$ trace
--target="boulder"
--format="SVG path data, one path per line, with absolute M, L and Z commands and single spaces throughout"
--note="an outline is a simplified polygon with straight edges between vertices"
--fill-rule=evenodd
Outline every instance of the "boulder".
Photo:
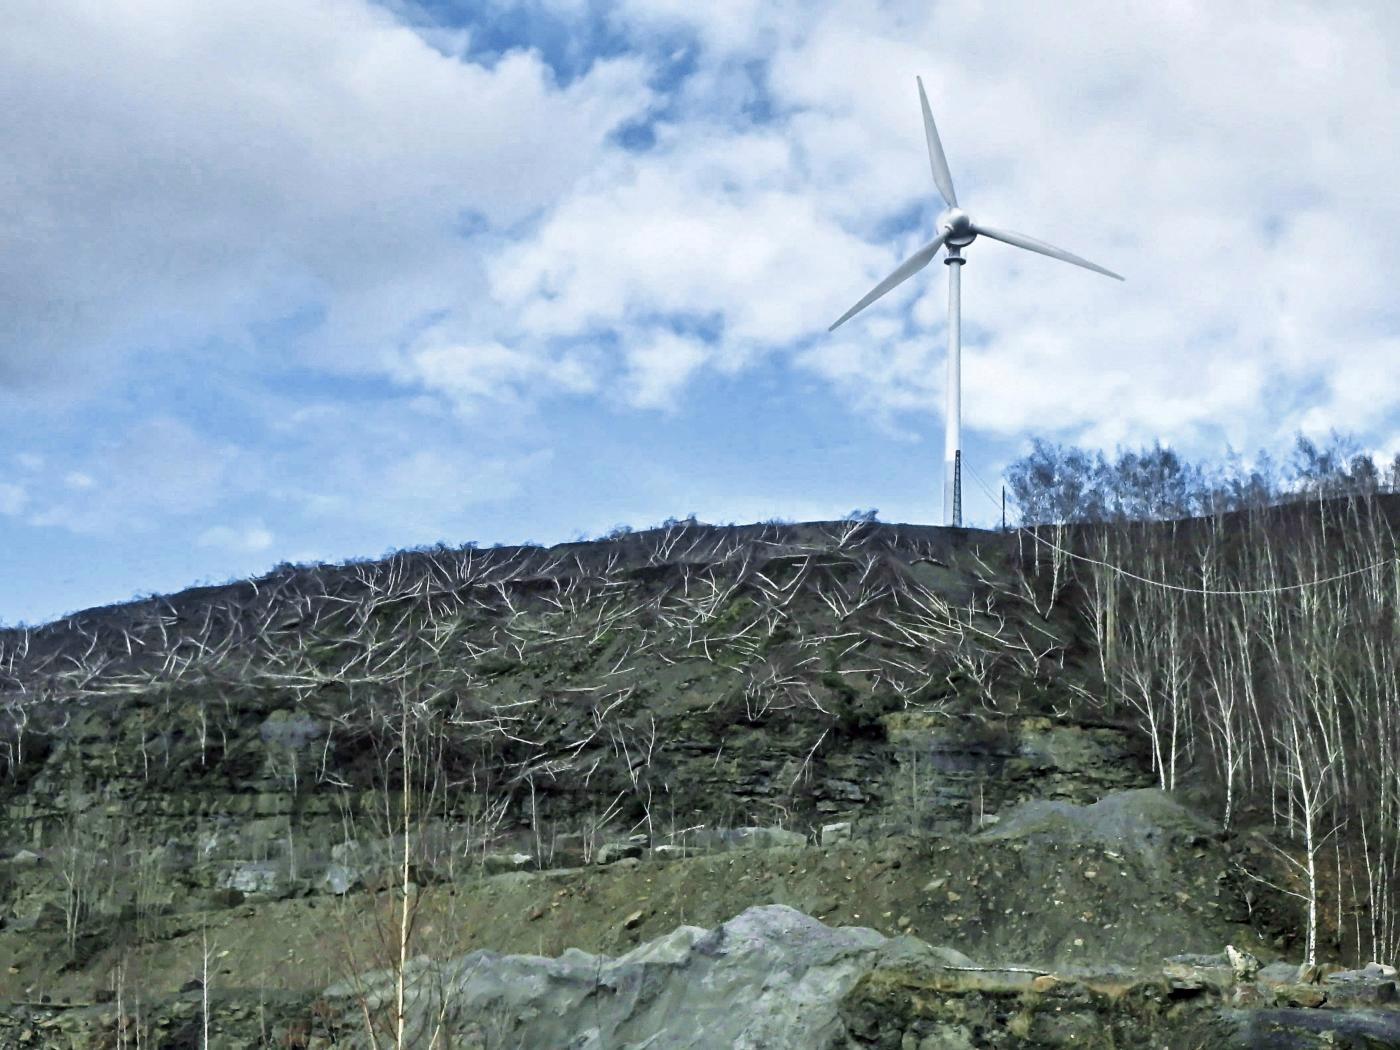
M 338 862 L 334 862 L 328 865 L 318 884 L 323 890 L 339 896 L 344 894 L 364 883 L 363 873 L 358 869 Z
M 732 830 L 733 848 L 804 848 L 807 844 L 807 837 L 801 833 L 778 827 L 744 827 Z
M 972 959 L 957 950 L 950 947 L 929 944 L 911 935 L 900 935 L 885 942 L 877 951 L 874 960 L 877 969 L 895 969 L 908 973 L 924 976 L 941 972 L 950 968 L 956 971 L 969 970 L 977 966 Z
M 517 853 L 487 853 L 483 859 L 483 866 L 486 874 L 498 874 L 530 870 L 534 864 L 534 858 L 529 854 Z
M 326 729 L 324 723 L 303 712 L 279 710 L 272 713 L 259 725 L 259 734 L 263 743 L 293 751 L 303 750 L 314 741 L 325 735 Z
M 807 844 L 806 837 L 800 833 L 777 827 L 748 826 L 728 829 L 703 829 L 695 833 L 694 845 L 705 850 L 766 849 L 777 848 L 801 848 Z
M 1001 821 L 981 833 L 981 837 L 988 840 L 1038 839 L 1064 845 L 1070 844 L 1087 845 L 1120 852 L 1131 852 L 1154 864 L 1162 863 L 1170 843 L 1192 841 L 1211 832 L 1210 825 L 1170 796 L 1154 788 L 1120 792 L 1106 796 L 1094 803 L 1082 806 L 1062 801 L 1037 799 L 1021 803 L 1000 814 Z
M 824 781 L 819 791 L 827 797 L 839 799 L 851 802 L 861 802 L 866 799 L 866 795 L 858 785 L 851 781 L 836 779 Z
M 603 865 L 611 864 L 625 858 L 639 858 L 643 851 L 643 845 L 630 841 L 612 842 L 606 843 L 599 847 L 594 858 L 596 864 Z
M 926 1035 L 915 1044 L 918 1050 L 977 1050 L 971 1034 L 965 1026 L 955 1024 L 933 1033 Z
M 1393 974 L 1387 975 L 1384 971 L 1391 968 L 1373 964 L 1363 969 L 1330 973 L 1323 980 L 1329 1003 L 1340 1004 L 1381 1004 L 1393 1002 L 1396 998 L 1397 988 Z
M 269 897 L 280 897 L 290 895 L 292 884 L 284 865 L 274 861 L 246 861 L 227 866 L 216 879 L 216 888 L 234 890 L 247 895 L 261 895 Z
M 1208 989 L 1224 992 L 1235 982 L 1235 971 L 1226 952 L 1218 955 L 1198 954 L 1186 954 L 1173 956 L 1164 961 L 1163 973 L 1173 989 L 1180 991 L 1202 991 Z
M 1278 1004 L 1311 1009 L 1319 1007 L 1328 1000 L 1327 992 L 1317 985 L 1313 984 L 1298 984 L 1281 986 L 1275 990 L 1275 999 Z
M 1236 948 L 1232 945 L 1226 945 L 1225 953 L 1237 982 L 1253 981 L 1260 969 L 1260 962 L 1255 956 L 1248 952 Z
M 1259 985 L 1270 988 L 1274 988 L 1297 983 L 1299 968 L 1297 964 L 1279 961 L 1271 963 L 1260 968 L 1255 976 L 1255 980 Z
M 66 917 L 63 908 L 53 900 L 47 899 L 38 900 L 32 899 L 15 908 L 15 915 L 7 924 L 8 928 L 18 931 L 26 931 L 35 929 L 61 927 L 65 924 Z
M 367 850 L 358 840 L 347 840 L 332 845 L 330 852 L 333 861 L 344 864 L 355 864 L 362 863 Z
M 821 828 L 820 837 L 821 845 L 826 846 L 836 842 L 849 840 L 852 836 L 852 824 L 848 822 L 839 822 L 825 825 Z
M 788 907 L 772 905 L 752 908 L 710 931 L 686 925 L 614 959 L 571 949 L 555 959 L 477 951 L 447 963 L 417 962 L 416 968 L 435 967 L 433 979 L 412 981 L 409 1015 L 413 1044 L 423 1046 L 441 1014 L 449 1043 L 462 1046 L 480 1018 L 490 1018 L 502 1046 L 599 1048 L 629 1046 L 690 1050 L 763 1047 L 767 1050 L 835 1050 L 846 1045 L 845 1029 L 838 1012 L 840 1000 L 870 966 L 874 954 L 886 938 L 864 927 L 833 929 Z M 324 994 L 344 1012 L 347 1031 L 354 1032 L 359 989 L 373 997 L 391 993 L 392 974 L 382 973 L 333 986 Z

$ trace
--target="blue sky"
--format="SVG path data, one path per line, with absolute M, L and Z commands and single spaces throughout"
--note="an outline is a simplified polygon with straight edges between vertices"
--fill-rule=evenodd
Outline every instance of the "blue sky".
M 945 284 L 938 265 L 830 336 L 825 327 L 927 236 L 938 207 L 928 173 L 913 77 L 924 76 L 963 203 L 977 216 L 1060 244 L 1128 275 L 1126 285 L 984 241 L 970 247 L 964 275 L 964 458 L 989 488 L 1035 435 L 1105 447 L 1160 438 L 1195 456 L 1281 445 L 1294 432 L 1345 431 L 1388 460 L 1400 447 L 1400 202 L 1391 188 L 1399 166 L 1400 20 L 1389 5 L 1275 3 L 1138 5 L 629 0 L 318 0 L 211 5 L 175 0 L 88 3 L 20 0 L 0 18 L 0 621 L 36 623 L 88 606 L 262 571 L 281 561 L 335 560 L 425 543 L 557 541 L 692 513 L 707 521 L 828 518 L 875 506 L 887 520 L 936 521 L 940 515 Z M 969 517 L 990 523 L 996 511 L 975 480 L 967 486 Z

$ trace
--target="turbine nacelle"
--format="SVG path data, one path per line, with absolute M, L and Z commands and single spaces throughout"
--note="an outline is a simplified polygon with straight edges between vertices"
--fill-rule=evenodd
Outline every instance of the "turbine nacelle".
M 1033 237 L 974 221 L 959 205 L 952 178 L 921 80 L 917 79 L 931 172 L 935 186 L 946 207 L 936 219 L 937 232 L 935 237 L 916 251 L 829 327 L 835 329 L 928 265 L 942 248 L 955 253 L 981 236 L 1053 258 L 1120 280 L 1121 276 L 1097 264 Z
M 959 207 L 948 207 L 937 217 L 936 226 L 943 239 L 943 243 L 949 247 L 958 248 L 966 247 L 976 239 L 977 231 L 970 216 Z

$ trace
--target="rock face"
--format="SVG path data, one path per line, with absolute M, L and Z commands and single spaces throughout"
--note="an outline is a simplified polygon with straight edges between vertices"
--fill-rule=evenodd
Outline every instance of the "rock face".
M 830 928 L 792 908 L 778 905 L 750 909 L 711 931 L 687 925 L 614 959 L 571 950 L 557 959 L 475 952 L 448 964 L 421 963 L 415 974 L 409 1009 L 415 1045 L 427 1045 L 440 1019 L 451 1045 L 481 1046 L 564 1047 L 586 1050 L 627 1047 L 684 1050 L 821 1050 L 845 1046 L 845 1028 L 837 1013 L 842 998 L 871 965 L 885 938 L 869 928 Z M 350 981 L 327 990 L 327 998 L 342 1004 L 350 1031 L 360 1013 L 360 990 Z M 394 985 L 388 974 L 367 980 L 362 992 L 374 1007 L 391 999 Z

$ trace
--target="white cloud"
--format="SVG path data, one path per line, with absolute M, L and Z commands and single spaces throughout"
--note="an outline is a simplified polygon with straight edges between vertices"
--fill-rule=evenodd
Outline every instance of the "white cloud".
M 417 384 L 446 396 L 468 414 L 483 401 L 491 400 L 509 403 L 531 403 L 558 391 L 581 393 L 590 391 L 594 384 L 591 368 L 580 358 L 566 354 L 556 355 L 508 347 L 494 341 L 469 345 L 439 342 L 430 336 L 406 354 L 398 370 L 399 380 Z
M 967 355 L 965 409 L 969 423 L 1005 434 L 1036 430 L 1078 431 L 1096 438 L 1192 437 L 1199 429 L 1232 425 L 1261 442 L 1298 423 L 1273 411 L 1267 384 L 1301 389 L 1349 360 L 1373 371 L 1388 357 L 1389 334 L 1376 321 L 1400 272 L 1400 208 L 1376 197 L 1400 148 L 1393 126 L 1355 119 L 1370 98 L 1392 97 L 1381 40 L 1394 24 L 1360 12 L 1256 5 L 1228 8 L 1190 4 L 1143 11 L 1104 4 L 1063 11 L 1028 5 L 990 17 L 971 8 L 947 7 L 903 38 L 903 55 L 884 32 L 885 62 L 831 62 L 849 41 L 844 28 L 828 21 L 779 63 L 793 91 L 830 92 L 830 105 L 884 113 L 888 96 L 902 100 L 904 126 L 918 136 L 912 73 L 932 70 L 935 102 L 961 195 L 970 208 L 1128 272 L 1126 287 L 994 244 L 976 244 L 966 253 L 964 322 L 982 343 Z M 940 346 L 944 293 L 939 271 L 913 315 Z M 927 182 L 920 142 L 907 140 L 902 164 Z M 1340 426 L 1366 425 L 1334 398 L 1320 408 Z M 1377 398 L 1380 413 L 1395 413 L 1395 396 Z
M 506 501 L 527 490 L 550 461 L 551 451 L 541 443 L 534 421 L 509 402 L 470 400 L 467 413 L 447 411 L 437 400 L 425 404 L 406 398 L 352 405 L 327 402 L 298 406 L 291 397 L 268 401 L 266 418 L 279 446 L 268 455 L 257 492 L 276 508 L 278 535 L 297 535 L 301 529 L 328 545 L 327 530 L 353 535 L 372 535 L 400 545 L 432 541 L 459 532 L 473 509 Z
M 32 525 L 57 527 L 82 535 L 113 538 L 157 532 L 205 548 L 255 555 L 289 542 L 344 543 L 344 536 L 376 536 L 375 542 L 404 544 L 430 541 L 460 531 L 467 511 L 520 495 L 550 462 L 551 453 L 515 405 L 486 402 L 464 419 L 435 400 L 422 405 L 410 398 L 354 404 L 327 402 L 301 404 L 293 397 L 270 397 L 258 406 L 263 415 L 246 420 L 242 445 L 220 440 L 201 428 L 165 417 L 137 422 L 67 456 L 72 460 L 50 476 L 0 490 L 0 510 L 20 514 Z M 91 485 L 73 486 L 73 476 L 90 479 Z
M 259 553 L 270 548 L 275 538 L 273 533 L 260 523 L 236 527 L 223 525 L 210 527 L 199 534 L 196 544 L 203 547 L 214 547 L 242 553 Z
M 672 333 L 658 333 L 651 342 L 630 347 L 627 354 L 628 370 L 626 378 L 627 400 L 639 408 L 674 409 L 678 393 L 691 377 L 711 357 L 711 350 L 703 341 L 682 337 Z
M 439 539 L 454 533 L 468 507 L 516 496 L 549 458 L 549 452 L 483 455 L 441 447 L 346 453 L 325 463 L 326 474 L 316 488 L 297 494 L 306 517 L 328 521 L 351 519 L 359 525 L 386 528 L 396 543 L 405 545 Z
M 661 33 L 693 33 L 693 60 L 649 151 L 621 151 L 606 136 L 653 104 L 644 58 L 603 60 L 562 89 L 536 53 L 510 50 L 488 66 L 464 60 L 470 29 L 411 30 L 365 0 L 318 0 L 290 8 L 263 0 L 217 10 L 163 0 L 98 9 L 32 4 L 0 45 L 1 208 L 14 247 L 0 262 L 10 336 L 0 348 L 0 371 L 17 376 L 80 371 L 73 362 L 121 339 L 151 342 L 245 329 L 316 305 L 324 315 L 303 347 L 319 368 L 381 371 L 468 408 L 492 399 L 524 404 L 552 394 L 606 391 L 617 376 L 645 406 L 709 368 L 740 369 L 757 355 L 792 349 L 866 411 L 886 414 L 936 406 L 944 293 L 938 266 L 856 321 L 842 343 L 827 341 L 822 329 L 927 233 L 888 234 L 899 218 L 934 207 L 911 79 L 924 74 L 964 200 L 977 211 L 1127 271 L 1125 287 L 990 243 L 972 247 L 966 274 L 967 423 L 1003 435 L 1051 425 L 1066 432 L 1187 437 L 1226 418 L 1259 441 L 1296 423 L 1267 409 L 1262 385 L 1322 391 L 1312 410 L 1345 426 L 1358 406 L 1336 374 L 1384 367 L 1396 322 L 1388 301 L 1400 270 L 1400 205 L 1387 190 L 1400 155 L 1400 129 L 1383 118 L 1398 22 L 1388 7 L 1186 3 L 1141 10 L 1103 1 L 1064 10 L 1037 5 L 872 5 L 626 0 L 607 17 L 645 51 Z M 642 388 L 638 363 L 675 329 L 704 332 L 705 357 L 662 394 Z M 1357 426 L 1394 413 L 1398 394 L 1374 396 Z M 456 231 L 463 214 L 485 215 L 489 230 L 465 242 Z M 573 0 L 549 4 L 563 17 L 591 17 Z M 851 372 L 848 351 L 871 365 Z
M 617 157 L 556 208 L 534 237 L 501 251 L 490 268 L 492 292 L 527 338 L 651 325 L 659 316 L 720 321 L 723 347 L 731 354 L 747 357 L 755 347 L 782 345 L 825 328 L 830 319 L 830 302 L 841 286 L 841 274 L 831 261 L 876 254 L 822 214 L 818 201 L 802 191 L 788 145 L 776 133 L 737 135 L 699 125 L 681 135 L 672 129 L 656 153 Z
M 259 472 L 256 462 L 234 444 L 210 439 L 187 424 L 169 417 L 146 420 L 108 439 L 90 452 L 90 460 L 79 469 L 65 471 L 51 490 L 31 492 L 31 524 L 62 527 L 78 533 L 98 535 L 147 530 L 166 522 L 209 510 L 220 502 L 256 484 Z
M 612 11 L 612 21 L 617 28 L 633 32 L 686 29 L 696 32 L 705 48 L 722 55 L 751 52 L 759 46 L 778 47 L 798 34 L 811 16 L 813 5 L 792 0 L 712 0 L 702 6 L 683 0 L 619 0 Z
M 638 50 L 594 64 L 562 87 L 539 53 L 522 49 L 471 61 L 469 29 L 411 30 L 366 0 L 220 6 L 126 0 L 103 7 L 28 3 L 0 42 L 0 224 L 0 391 L 37 378 L 83 386 L 126 351 L 180 348 L 183 362 L 219 351 L 254 376 L 282 369 L 357 373 L 399 388 L 279 399 L 256 454 L 170 420 L 137 427 L 82 455 L 22 459 L 26 519 L 95 533 L 173 518 L 240 534 L 238 494 L 256 489 L 293 515 L 428 534 L 460 521 L 462 510 L 518 497 L 551 457 L 544 400 L 558 395 L 645 410 L 678 409 L 708 372 L 738 373 L 763 357 L 794 364 L 798 383 L 822 382 L 892 434 L 927 433 L 943 398 L 945 271 L 937 265 L 830 337 L 825 326 L 927 236 L 935 205 L 912 78 L 924 75 L 963 200 L 974 213 L 1055 242 L 1128 274 L 1126 286 L 985 240 L 971 246 L 964 274 L 964 423 L 985 437 L 1013 440 L 1032 432 L 1101 442 L 1225 438 L 1244 448 L 1270 442 L 1300 426 L 1351 429 L 1379 448 L 1400 442 L 1395 287 L 1400 276 L 1400 201 L 1390 189 L 1400 156 L 1391 72 L 1400 22 L 1388 6 L 1287 4 L 1049 5 L 622 0 L 603 17 Z M 650 75 L 684 52 L 649 149 L 624 150 L 613 134 L 658 103 Z M 530 0 L 581 20 L 599 9 L 576 0 Z
M 213 6 L 180 0 L 102 5 L 26 3 L 9 15 L 0 46 L 0 214 L 7 232 L 0 258 L 0 378 L 81 384 L 87 374 L 126 345 L 197 347 L 213 334 L 231 336 L 313 308 L 323 315 L 308 348 L 320 368 L 373 369 L 430 314 L 470 316 L 480 302 L 477 251 L 459 233 L 464 216 L 480 215 L 491 229 L 506 229 L 544 208 L 592 167 L 609 131 L 650 104 L 643 62 L 630 58 L 603 61 L 562 89 L 537 54 L 516 50 L 488 67 L 444 56 L 367 0 L 318 0 L 290 5 L 264 0 Z
M 1153 438 L 1270 443 L 1295 428 L 1308 410 L 1342 429 L 1380 427 L 1400 409 L 1400 384 L 1364 383 L 1389 375 L 1398 317 L 1390 301 L 1400 273 L 1400 204 L 1388 190 L 1400 158 L 1400 126 L 1374 116 L 1395 100 L 1390 58 L 1400 46 L 1399 20 L 1388 7 L 1181 3 L 1145 10 L 1102 1 L 1076 7 L 885 4 L 874 6 L 627 0 L 613 24 L 643 43 L 654 29 L 693 31 L 700 51 L 651 152 L 610 158 L 571 191 L 524 241 L 503 246 L 489 266 L 491 292 L 510 320 L 499 337 L 512 345 L 592 331 L 615 335 L 625 368 L 675 320 L 704 324 L 716 337 L 706 367 L 741 367 L 757 354 L 788 348 L 860 409 L 878 416 L 941 409 L 946 271 L 936 265 L 829 340 L 821 329 L 925 238 L 938 206 L 928 174 L 913 78 L 924 75 L 963 199 L 976 215 L 1048 239 L 1127 273 L 1126 286 L 985 240 L 971 247 L 964 278 L 966 424 L 1001 437 L 1041 431 L 1111 442 Z M 755 62 L 767 64 L 758 89 L 732 87 Z M 897 237 L 888 231 L 922 208 L 920 227 Z M 771 114 L 768 123 L 750 123 L 755 108 Z
M 26 505 L 28 498 L 25 488 L 16 484 L 0 482 L 0 513 L 9 516 L 18 515 Z

